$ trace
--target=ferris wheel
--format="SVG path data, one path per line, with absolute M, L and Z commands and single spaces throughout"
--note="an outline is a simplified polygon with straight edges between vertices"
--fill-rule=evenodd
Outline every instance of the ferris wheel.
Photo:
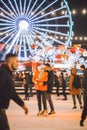
M 52 46 L 55 44 L 61 44 L 66 46 L 66 47 L 71 44 L 72 28 L 73 25 L 71 13 L 67 2 L 66 0 L 21 0 L 0 0 L 0 43 L 3 43 L 5 46 L 3 53 L 4 55 L 8 53 L 9 52 L 17 53 L 18 55 L 19 60 L 25 60 L 29 59 L 29 55 L 35 55 L 36 52 L 37 54 L 38 48 L 44 48 L 44 46 Z M 32 45 L 33 46 L 36 45 L 37 47 L 32 49 Z

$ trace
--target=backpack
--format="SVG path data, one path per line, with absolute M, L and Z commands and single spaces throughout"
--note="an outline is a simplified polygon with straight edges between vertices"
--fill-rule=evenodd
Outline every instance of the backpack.
M 77 89 L 81 88 L 81 84 L 80 77 L 78 75 L 74 75 L 74 78 L 72 86 Z

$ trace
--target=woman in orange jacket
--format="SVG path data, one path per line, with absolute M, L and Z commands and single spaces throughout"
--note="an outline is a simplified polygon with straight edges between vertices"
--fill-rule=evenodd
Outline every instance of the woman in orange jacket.
M 76 88 L 73 86 L 74 76 L 77 75 L 77 71 L 76 68 L 72 68 L 71 72 L 70 81 L 70 93 L 72 96 L 74 107 L 71 109 L 77 109 L 76 102 L 76 96 L 79 102 L 81 110 L 82 108 L 81 94 L 81 88 L 80 87 Z
M 47 107 L 46 98 L 47 94 L 46 96 L 47 90 L 47 85 L 45 84 L 48 79 L 48 73 L 46 72 L 45 71 L 43 67 L 41 69 L 36 71 L 33 77 L 33 83 L 34 81 L 35 88 L 37 91 L 37 95 L 38 107 L 39 111 L 37 115 L 38 116 L 42 115 L 47 116 L 48 112 L 47 114 Z M 42 106 L 41 101 L 43 104 L 43 112 L 42 110 Z

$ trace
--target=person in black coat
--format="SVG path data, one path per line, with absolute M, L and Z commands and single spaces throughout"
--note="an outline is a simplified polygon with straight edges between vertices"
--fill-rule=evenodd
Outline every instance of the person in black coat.
M 54 72 L 54 85 L 56 88 L 56 93 L 58 97 L 60 96 L 59 89 L 60 86 L 59 85 L 58 75 L 57 77 L 56 72 Z
M 25 96 L 24 100 L 29 100 L 29 95 L 28 91 L 29 85 L 29 78 L 28 74 L 25 74 L 25 77 L 23 79 L 23 85 L 22 86 L 24 87 L 25 91 Z
M 0 130 L 10 130 L 9 125 L 6 114 L 5 109 L 7 109 L 9 107 L 9 103 L 11 99 L 24 109 L 26 115 L 28 112 L 28 110 L 26 106 L 22 100 L 17 94 L 15 90 L 12 76 L 12 71 L 16 69 L 18 65 L 17 55 L 15 54 L 10 53 L 6 55 L 5 60 L 6 63 L 1 65 L 0 70 Z
M 33 73 L 30 71 L 28 75 L 29 77 L 29 83 L 30 95 L 28 96 L 33 97 L 33 91 L 32 91 L 34 84 L 32 80 L 33 76 Z
M 45 69 L 47 73 L 48 71 L 48 76 L 47 87 L 48 85 L 47 90 L 47 99 L 50 106 L 51 111 L 48 113 L 48 115 L 55 114 L 55 111 L 53 103 L 51 96 L 53 87 L 54 73 L 51 66 L 49 66 L 51 65 L 47 63 L 46 65 L 45 63 Z
M 64 98 L 61 100 L 67 100 L 66 87 L 66 82 L 64 78 L 63 72 L 61 72 L 60 76 L 62 89 L 63 90 L 63 94 Z
M 84 126 L 84 122 L 86 118 L 87 114 L 87 68 L 86 70 L 84 65 L 81 65 L 81 69 L 83 72 L 82 84 L 83 92 L 83 100 L 84 104 L 82 113 L 80 122 L 80 126 Z

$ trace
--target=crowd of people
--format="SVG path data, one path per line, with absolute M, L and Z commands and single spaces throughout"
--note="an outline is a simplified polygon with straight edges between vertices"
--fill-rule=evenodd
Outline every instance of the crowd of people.
M 52 98 L 51 96 L 54 85 L 56 88 L 56 93 L 59 98 L 60 94 L 60 91 L 59 93 L 60 86 L 62 90 L 62 95 L 65 97 L 61 99 L 65 101 L 68 100 L 67 97 L 66 89 L 67 85 L 67 81 L 69 82 L 68 86 L 69 88 L 69 92 L 71 96 L 72 94 L 72 99 L 73 105 L 72 109 L 77 109 L 77 106 L 76 97 L 79 103 L 80 109 L 83 109 L 83 112 L 80 123 L 80 126 L 84 126 L 83 123 L 85 119 L 87 114 L 86 113 L 86 108 L 85 109 L 84 111 L 83 106 L 83 104 L 82 91 L 84 87 L 82 87 L 83 81 L 81 81 L 81 77 L 77 75 L 77 69 L 75 67 L 71 69 L 71 73 L 69 77 L 67 73 L 65 76 L 63 72 L 60 72 L 59 77 L 57 74 L 53 69 L 50 64 L 46 63 L 48 64 L 40 65 L 42 66 L 37 66 L 35 73 L 32 76 L 31 83 L 32 83 L 36 90 L 37 96 L 38 108 L 38 112 L 37 116 L 45 116 L 49 115 L 54 114 L 56 113 L 53 101 L 52 102 Z M 27 101 L 27 97 L 29 101 L 29 97 L 28 91 L 29 83 L 28 85 L 29 80 L 28 75 L 26 75 L 23 80 L 23 84 L 25 89 L 25 98 Z M 47 101 L 48 101 L 50 108 L 50 112 L 48 112 L 47 107 Z M 78 80 L 76 81 L 74 81 L 77 76 Z M 85 108 L 86 107 L 86 102 L 85 104 Z M 76 86 L 75 84 L 74 82 L 76 82 Z M 85 65 L 81 66 L 84 67 L 84 66 Z M 84 69 L 85 71 L 85 68 Z
M 36 71 L 31 75 L 33 76 L 29 77 L 29 74 L 24 75 L 23 80 L 23 85 L 22 85 L 25 89 L 25 96 L 24 100 L 29 100 L 28 86 L 29 87 L 32 83 L 35 88 L 37 97 L 37 101 L 38 111 L 37 116 L 46 116 L 51 115 L 56 113 L 54 103 L 52 99 L 52 91 L 54 86 L 56 87 L 56 91 L 58 98 L 60 95 L 59 91 L 60 85 L 62 88 L 62 93 L 64 97 L 62 100 L 66 101 L 68 100 L 66 90 L 66 86 L 67 88 L 66 82 L 69 81 L 69 91 L 72 96 L 73 105 L 73 109 L 77 109 L 77 105 L 76 100 L 77 97 L 80 107 L 80 109 L 84 109 L 82 110 L 82 114 L 80 122 L 80 126 L 84 126 L 84 122 L 86 118 L 87 112 L 87 70 L 83 64 L 81 67 L 82 72 L 83 70 L 83 74 L 82 83 L 81 80 L 77 73 L 77 69 L 75 67 L 71 69 L 71 74 L 69 78 L 66 74 L 66 77 L 65 77 L 63 72 L 60 73 L 58 77 L 56 73 L 53 69 L 52 66 L 48 63 L 47 63 L 40 66 L 37 66 Z M 14 100 L 16 103 L 24 109 L 26 115 L 28 113 L 28 109 L 25 104 L 23 100 L 19 97 L 15 90 L 14 85 L 12 73 L 12 71 L 16 69 L 18 65 L 17 55 L 10 53 L 6 55 L 5 59 L 5 63 L 1 65 L 0 70 L 0 82 L 1 80 L 0 87 L 0 129 L 5 130 L 10 130 L 6 114 L 5 109 L 7 109 L 9 106 L 10 99 Z M 50 111 L 48 112 L 47 102 L 48 102 L 50 107 Z M 82 89 L 83 91 L 83 102 L 82 99 Z M 32 89 L 32 86 L 31 87 Z

